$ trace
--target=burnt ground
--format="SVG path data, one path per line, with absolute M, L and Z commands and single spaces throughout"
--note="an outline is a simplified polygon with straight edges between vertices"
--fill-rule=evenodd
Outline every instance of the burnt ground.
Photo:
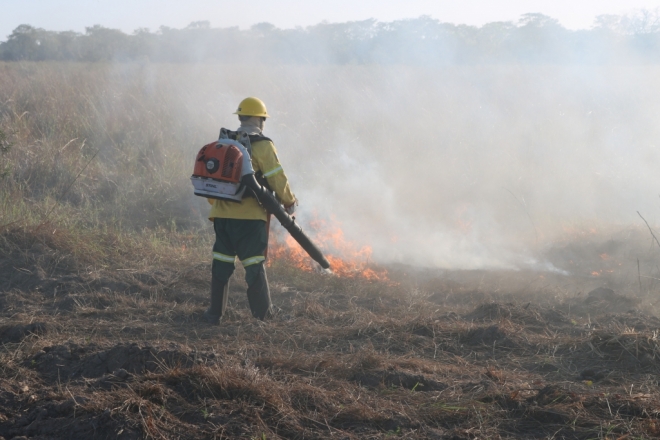
M 90 266 L 47 234 L 33 237 L 10 231 L 4 234 L 0 273 L 0 439 L 88 439 L 311 438 L 364 439 L 374 438 L 455 439 L 498 438 L 613 439 L 660 438 L 660 340 L 660 320 L 652 314 L 652 296 L 635 296 L 595 277 L 571 286 L 571 277 L 556 274 L 428 271 L 416 274 L 411 268 L 391 268 L 391 283 L 343 279 L 300 272 L 281 261 L 270 268 L 273 301 L 280 309 L 272 321 L 258 322 L 250 316 L 239 270 L 232 285 L 229 311 L 218 327 L 199 322 L 207 300 L 210 267 L 201 258 L 178 262 L 160 261 L 132 267 L 128 254 L 123 261 Z

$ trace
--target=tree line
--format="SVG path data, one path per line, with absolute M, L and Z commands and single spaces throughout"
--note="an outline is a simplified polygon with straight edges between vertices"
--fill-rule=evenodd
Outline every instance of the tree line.
M 208 61 L 230 63 L 333 64 L 394 64 L 427 65 L 492 64 L 505 63 L 604 64 L 660 63 L 660 12 L 640 11 L 626 16 L 598 16 L 592 29 L 572 31 L 562 27 L 556 19 L 540 14 L 525 14 L 516 22 L 495 22 L 479 27 L 446 23 L 426 16 L 390 22 L 379 22 L 374 19 L 342 23 L 322 23 L 304 28 L 280 29 L 269 23 L 259 23 L 244 31 L 238 28 L 212 28 L 207 21 L 194 22 L 182 29 L 163 27 L 154 32 L 139 28 L 131 34 L 97 25 L 86 28 L 84 33 L 50 31 L 24 24 L 17 27 L 0 46 L 0 60 L 10 61 L 27 60 L 40 61 L 53 60 L 76 61 L 126 61 L 145 60 L 176 63 Z

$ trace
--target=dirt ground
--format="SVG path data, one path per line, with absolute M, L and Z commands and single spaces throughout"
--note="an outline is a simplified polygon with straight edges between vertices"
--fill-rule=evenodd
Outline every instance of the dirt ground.
M 92 270 L 43 232 L 34 237 L 18 231 L 4 232 L 0 271 L 0 439 L 188 439 L 213 438 L 298 439 L 330 438 L 491 439 L 506 438 L 605 439 L 660 438 L 660 346 L 653 290 L 638 275 L 630 258 L 624 259 L 634 273 L 623 282 L 605 276 L 618 252 L 609 248 L 611 258 L 563 257 L 578 252 L 567 244 L 548 253 L 586 266 L 570 275 L 555 273 L 419 270 L 405 266 L 389 267 L 390 282 L 375 282 L 305 273 L 276 261 L 269 269 L 273 301 L 279 309 L 274 319 L 261 323 L 250 316 L 240 269 L 232 282 L 229 310 L 219 327 L 200 322 L 210 283 L 208 261 L 135 268 L 121 262 Z M 601 249 L 592 249 L 588 255 L 602 255 Z M 632 294 L 639 281 L 641 294 Z

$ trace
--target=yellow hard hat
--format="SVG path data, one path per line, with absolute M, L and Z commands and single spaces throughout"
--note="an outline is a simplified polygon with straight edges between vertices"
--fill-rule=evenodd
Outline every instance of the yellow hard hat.
M 242 116 L 253 116 L 262 117 L 266 118 L 269 117 L 266 107 L 263 101 L 258 98 L 254 97 L 248 97 L 241 101 L 235 114 Z

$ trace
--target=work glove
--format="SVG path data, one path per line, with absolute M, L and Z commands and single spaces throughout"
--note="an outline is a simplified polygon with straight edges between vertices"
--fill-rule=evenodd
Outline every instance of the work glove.
M 292 215 L 295 213 L 296 207 L 298 204 L 298 200 L 296 199 L 293 203 L 288 206 L 286 206 L 284 207 L 287 214 Z

